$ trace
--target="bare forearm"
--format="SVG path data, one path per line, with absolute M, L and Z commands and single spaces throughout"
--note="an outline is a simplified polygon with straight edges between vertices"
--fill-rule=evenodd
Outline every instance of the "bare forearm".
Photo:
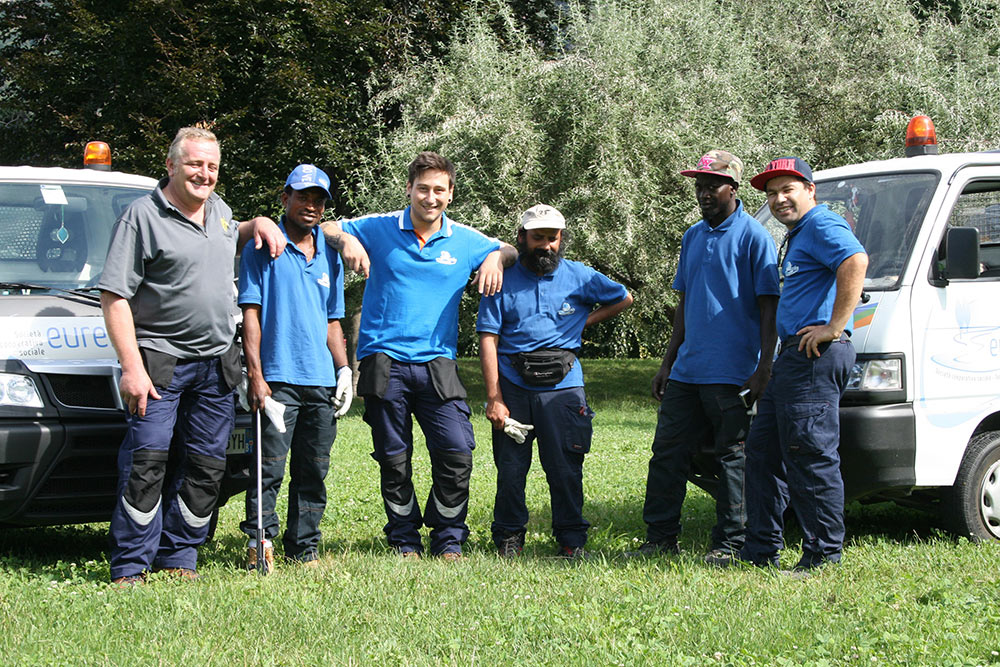
M 616 303 L 608 305 L 603 305 L 591 312 L 586 320 L 585 327 L 588 327 L 618 315 L 633 303 L 633 297 L 628 293 L 625 298 Z
M 778 300 L 778 295 L 764 295 L 757 298 L 760 315 L 760 338 L 761 346 L 758 367 L 771 367 L 773 360 L 773 355 L 777 342 L 776 319 L 776 312 Z
M 846 259 L 839 266 L 836 275 L 836 294 L 831 319 L 829 324 L 838 334 L 842 332 L 857 305 L 861 295 L 868 263 L 868 256 L 864 253 L 858 253 Z
M 501 263 L 504 268 L 508 268 L 512 266 L 516 263 L 518 256 L 517 250 L 512 246 L 506 243 L 502 243 L 500 250 L 501 254 Z
M 101 291 L 101 307 L 109 337 L 116 352 L 123 371 L 136 371 L 144 368 L 137 342 L 134 325 L 134 321 L 128 301 L 119 295 L 105 291 Z
M 336 370 L 348 365 L 348 358 L 346 350 L 346 346 L 341 324 L 339 320 L 331 320 L 328 324 L 327 344 L 333 359 Z
M 488 400 L 503 400 L 499 382 L 499 375 L 497 346 L 498 336 L 494 334 L 480 333 L 480 349 L 479 356 Z
M 248 376 L 252 378 L 263 379 L 260 355 L 261 331 L 260 320 L 260 306 L 243 306 L 243 328 L 242 341 Z

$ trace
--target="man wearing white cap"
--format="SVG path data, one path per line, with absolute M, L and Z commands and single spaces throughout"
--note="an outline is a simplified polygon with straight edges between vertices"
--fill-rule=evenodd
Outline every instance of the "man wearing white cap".
M 352 377 L 339 318 L 344 316 L 344 270 L 339 256 L 328 247 L 318 229 L 329 195 L 329 176 L 312 164 L 300 164 L 288 176 L 281 199 L 285 212 L 278 225 L 287 238 L 286 252 L 273 260 L 265 250 L 247 247 L 241 257 L 239 302 L 244 314 L 244 347 L 248 376 L 247 396 L 251 409 L 262 409 L 268 396 L 284 406 L 283 418 L 268 414 L 262 421 L 262 499 L 257 499 L 254 469 L 246 497 L 246 518 L 240 527 L 250 538 L 247 565 L 252 570 L 257 564 L 256 522 L 257 502 L 261 502 L 264 525 L 264 564 L 269 572 L 274 564 L 272 541 L 280 531 L 275 505 L 286 467 L 286 457 L 291 456 L 288 513 L 283 542 L 285 558 L 309 566 L 318 565 L 319 527 L 327 502 L 325 478 L 328 471 L 331 446 L 336 436 L 336 420 L 348 411 L 352 396 Z
M 540 460 L 549 485 L 553 530 L 562 558 L 583 559 L 589 524 L 583 517 L 582 465 L 591 444 L 593 412 L 586 403 L 582 370 L 576 358 L 584 328 L 619 314 L 633 302 L 625 287 L 579 262 L 563 259 L 565 221 L 559 210 L 540 203 L 523 213 L 517 233 L 518 262 L 506 271 L 500 292 L 481 298 L 477 326 L 480 337 L 480 357 L 487 393 L 487 417 L 494 427 L 492 441 L 497 474 L 497 487 L 492 528 L 494 541 L 502 557 L 516 557 L 523 549 L 528 513 L 525 500 L 525 484 L 532 457 L 532 441 L 537 439 Z

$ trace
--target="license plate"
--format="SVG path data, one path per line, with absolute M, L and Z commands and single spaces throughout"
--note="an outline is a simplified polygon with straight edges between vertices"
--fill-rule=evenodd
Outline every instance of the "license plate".
M 252 451 L 253 443 L 253 436 L 250 428 L 235 428 L 230 436 L 226 450 L 226 455 L 246 454 Z

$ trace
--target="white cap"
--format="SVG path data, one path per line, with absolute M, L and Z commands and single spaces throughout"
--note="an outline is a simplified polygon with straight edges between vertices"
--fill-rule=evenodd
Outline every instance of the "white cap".
M 565 220 L 562 214 L 556 209 L 550 206 L 543 204 L 537 204 L 526 211 L 522 214 L 520 222 L 520 227 L 526 230 L 535 229 L 566 229 Z

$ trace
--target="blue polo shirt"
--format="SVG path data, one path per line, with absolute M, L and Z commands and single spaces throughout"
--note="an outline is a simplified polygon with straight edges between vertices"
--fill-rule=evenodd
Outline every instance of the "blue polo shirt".
M 261 334 L 260 355 L 264 380 L 307 386 L 333 387 L 336 383 L 334 362 L 327 344 L 328 321 L 344 317 L 344 273 L 339 255 L 329 249 L 322 236 L 313 229 L 316 251 L 312 260 L 308 262 L 304 253 L 290 241 L 281 255 L 272 260 L 266 245 L 259 250 L 255 249 L 252 238 L 246 245 L 241 256 L 238 301 L 239 305 L 254 304 L 261 306 Z M 279 227 L 287 235 L 283 217 Z
M 738 202 L 736 211 L 714 229 L 703 219 L 694 225 L 683 236 L 681 254 L 672 288 L 685 293 L 684 321 L 685 336 L 670 374 L 670 379 L 693 384 L 742 384 L 755 372 L 760 352 L 760 313 L 757 296 L 779 295 L 776 248 L 773 239 L 758 221 L 744 211 L 742 202 Z
M 359 240 L 369 255 L 371 266 L 364 293 L 357 355 L 360 359 L 380 351 L 401 362 L 424 363 L 440 356 L 456 358 L 459 304 L 471 273 L 478 269 L 489 253 L 500 248 L 500 242 L 442 215 L 442 227 L 430 237 L 421 249 L 407 209 L 386 214 L 375 214 L 342 222 L 342 229 Z
M 777 312 L 777 328 L 780 339 L 793 335 L 805 326 L 828 323 L 832 315 L 836 292 L 836 272 L 842 262 L 849 257 L 865 250 L 843 217 L 829 210 L 825 204 L 819 204 L 805 214 L 791 231 L 782 269 L 784 281 Z M 851 334 L 850 318 L 844 332 Z
M 579 360 L 559 384 L 551 387 L 539 387 L 526 384 L 514 368 L 508 355 L 545 348 L 578 349 L 582 344 L 582 334 L 587 318 L 597 304 L 616 304 L 627 296 L 626 288 L 584 264 L 563 258 L 555 270 L 540 277 L 525 268 L 521 261 L 505 271 L 501 292 L 480 300 L 476 331 L 498 335 L 498 362 L 500 374 L 510 382 L 525 389 L 542 391 L 583 386 L 583 374 Z

